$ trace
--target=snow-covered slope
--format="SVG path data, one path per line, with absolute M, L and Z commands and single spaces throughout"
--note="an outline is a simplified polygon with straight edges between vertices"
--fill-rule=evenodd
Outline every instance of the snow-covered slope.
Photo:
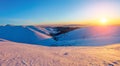
M 24 44 L 11 42 L 7 41 L 9 42 L 2 42 L 1 40 L 0 45 L 0 66 L 120 66 L 120 52 L 119 54 L 120 48 L 120 44 L 116 44 L 107 46 L 95 47 L 48 47 L 33 45 Z
M 38 31 L 25 26 L 15 26 L 8 25 L 4 26 L 0 26 L 0 38 L 12 41 L 17 42 L 26 43 L 39 44 L 39 41 L 46 39 L 51 38 L 51 36 L 49 36 L 43 33 Z
M 51 42 L 48 44 L 52 44 L 50 45 L 57 46 L 96 46 L 105 45 L 117 43 L 120 43 L 120 27 L 118 26 L 97 26 L 95 27 L 87 27 L 74 30 L 64 34 L 62 34 L 56 37 L 57 41 L 51 40 L 53 39 L 48 39 L 44 41 L 43 40 L 43 44 L 47 44 L 49 43 L 46 42 Z
M 61 34 L 57 36 L 53 35 L 53 36 L 50 34 L 55 34 L 60 32 L 56 29 L 58 28 L 52 27 L 43 27 L 45 28 L 38 26 L 15 26 L 7 25 L 5 26 L 0 26 L 0 38 L 5 39 L 11 41 L 23 43 L 33 44 L 37 44 L 47 46 L 96 46 L 112 44 L 116 43 L 120 43 L 120 26 L 101 26 L 89 27 L 85 27 L 78 29 L 71 30 L 71 31 L 66 33 L 66 32 Z M 65 28 L 60 27 L 63 29 Z
M 25 26 L 31 29 L 35 30 L 41 33 L 49 35 L 50 33 L 47 29 L 40 26 Z
M 83 39 L 95 38 L 106 37 L 118 37 L 119 36 L 120 38 L 120 27 L 116 26 L 99 26 L 95 27 L 87 27 L 74 30 L 69 32 L 65 34 L 63 34 L 59 36 L 58 35 L 59 40 L 70 40 Z

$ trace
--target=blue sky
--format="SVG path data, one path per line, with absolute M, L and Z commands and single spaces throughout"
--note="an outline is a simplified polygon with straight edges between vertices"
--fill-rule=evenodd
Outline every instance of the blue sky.
M 119 6 L 120 1 L 118 0 L 0 0 L 0 24 L 41 24 L 45 23 L 47 24 L 52 23 L 56 24 L 57 23 L 62 23 L 72 21 L 78 21 L 82 22 L 82 20 L 86 20 L 95 19 L 106 16 L 111 18 L 115 17 L 119 18 L 120 16 L 120 11 Z

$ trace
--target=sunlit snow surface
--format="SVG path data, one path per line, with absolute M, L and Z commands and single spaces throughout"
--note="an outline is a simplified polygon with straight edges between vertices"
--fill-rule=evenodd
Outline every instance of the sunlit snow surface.
M 34 27 L 36 26 L 31 27 L 25 26 L 1 26 L 0 29 L 0 66 L 120 66 L 120 52 L 119 54 L 120 48 L 120 30 L 118 26 L 100 27 L 86 27 L 74 30 L 71 31 L 57 36 L 53 36 L 58 40 L 54 40 L 52 36 L 49 35 L 53 28 L 44 28 L 38 29 L 41 27 Z M 58 47 L 53 47 L 53 46 L 57 46 Z M 56 33 L 58 32 L 54 32 L 52 33 Z
M 58 40 L 56 41 L 51 40 L 53 39 L 48 39 L 45 41 L 49 42 L 54 45 L 65 46 L 95 46 L 106 45 L 116 43 L 120 43 L 120 27 L 118 26 L 98 26 L 96 27 L 86 27 L 74 30 L 64 34 L 57 36 L 56 36 Z M 45 43 L 44 41 L 43 43 Z
M 3 26 L 0 26 L 0 38 L 11 41 L 15 42 L 31 44 L 43 45 L 44 46 L 98 46 L 112 44 L 116 43 L 120 43 L 120 26 L 98 26 L 84 27 L 72 30 L 68 32 L 60 34 L 60 35 L 53 36 L 53 34 L 56 34 L 60 32 L 60 31 L 56 29 L 58 28 L 48 27 L 32 26 L 18 26 L 7 25 Z
M 2 40 L 4 41 L 0 41 L 0 65 L 3 66 L 120 66 L 120 52 L 119 54 L 120 48 L 120 44 L 116 44 L 107 46 L 88 47 L 47 47 L 43 46 L 31 45 L 21 43 L 17 43 L 6 41 Z

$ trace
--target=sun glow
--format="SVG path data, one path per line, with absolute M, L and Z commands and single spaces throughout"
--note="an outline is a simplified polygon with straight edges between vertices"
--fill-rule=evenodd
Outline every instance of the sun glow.
M 102 24 L 106 24 L 107 23 L 107 19 L 105 18 L 101 18 L 100 21 Z

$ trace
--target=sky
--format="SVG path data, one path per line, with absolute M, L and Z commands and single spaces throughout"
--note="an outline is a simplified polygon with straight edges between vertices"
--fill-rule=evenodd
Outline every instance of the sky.
M 120 0 L 0 0 L 0 24 L 14 24 L 18 25 L 25 24 L 51 24 L 68 23 L 82 23 L 88 21 L 93 21 L 91 20 L 98 22 L 95 20 L 99 20 L 99 19 L 104 17 L 108 19 L 110 22 L 110 19 L 116 19 L 116 22 L 120 17 Z

